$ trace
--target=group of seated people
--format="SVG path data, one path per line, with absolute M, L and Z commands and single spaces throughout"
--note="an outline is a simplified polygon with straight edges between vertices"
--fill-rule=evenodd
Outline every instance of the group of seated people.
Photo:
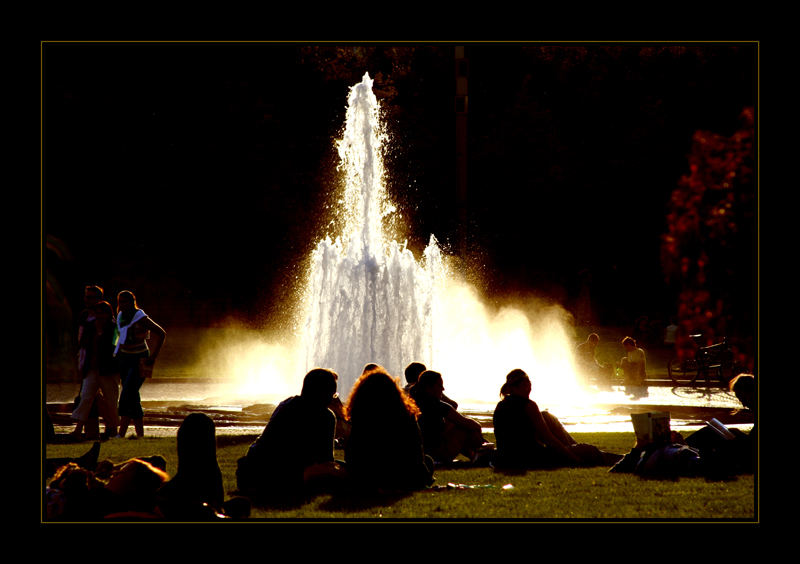
M 221 473 L 216 458 L 216 439 L 213 421 L 201 412 L 188 415 L 177 434 L 178 468 L 171 480 L 159 458 L 130 460 L 120 464 L 96 464 L 97 445 L 86 456 L 95 460 L 47 461 L 60 466 L 47 489 L 47 517 L 72 519 L 115 518 L 158 518 L 182 520 L 247 517 L 251 501 L 298 500 L 314 493 L 341 491 L 407 492 L 432 486 L 436 465 L 448 464 L 461 454 L 474 464 L 489 462 L 497 471 L 604 465 L 623 471 L 625 459 L 640 453 L 632 451 L 627 457 L 602 451 L 593 445 L 578 443 L 555 417 L 531 399 L 531 378 L 519 368 L 507 374 L 493 417 L 496 445 L 485 441 L 479 423 L 457 412 L 457 403 L 445 396 L 442 375 L 414 362 L 406 370 L 406 389 L 380 365 L 367 364 L 344 405 L 337 397 L 337 373 L 317 367 L 306 374 L 300 395 L 290 397 L 278 404 L 262 433 L 236 464 L 237 496 L 225 502 Z M 344 460 L 334 459 L 335 445 L 342 447 Z M 345 426 L 337 425 L 337 418 L 346 422 Z
M 456 402 L 445 395 L 442 374 L 414 361 L 404 370 L 407 382 L 405 388 L 381 366 L 368 363 L 354 385 L 347 403 L 343 405 L 336 394 L 338 375 L 331 370 L 316 368 L 306 375 L 300 395 L 288 398 L 278 405 L 263 432 L 238 462 L 237 481 L 240 494 L 259 499 L 284 498 L 339 488 L 373 491 L 399 491 L 419 489 L 432 485 L 434 468 L 457 462 L 459 455 L 467 459 L 461 463 L 486 466 L 490 463 L 497 468 L 543 468 L 613 464 L 620 456 L 602 452 L 591 445 L 579 444 L 568 434 L 555 416 L 540 410 L 528 396 L 531 390 L 530 379 L 522 370 L 511 371 L 501 392 L 504 398 L 498 405 L 493 418 L 497 445 L 485 441 L 480 423 L 459 413 Z M 344 460 L 335 460 L 334 445 L 343 448 Z M 336 424 L 339 418 L 347 422 L 345 427 Z

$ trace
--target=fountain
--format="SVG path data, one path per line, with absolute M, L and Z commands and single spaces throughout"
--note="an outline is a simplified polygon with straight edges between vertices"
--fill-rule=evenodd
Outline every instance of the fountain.
M 380 123 L 378 102 L 372 90 L 373 80 L 366 73 L 361 83 L 351 87 L 344 132 L 337 145 L 345 180 L 339 211 L 345 216 L 344 233 L 332 241 L 329 236 L 319 242 L 312 256 L 308 286 L 305 297 L 307 307 L 303 347 L 306 357 L 306 370 L 318 366 L 333 368 L 340 375 L 339 388 L 347 393 L 367 362 L 374 362 L 386 367 L 392 375 L 401 375 L 405 365 L 415 360 L 431 365 L 433 358 L 433 317 L 444 274 L 442 254 L 433 235 L 424 253 L 424 260 L 419 264 L 406 246 L 388 238 L 382 220 L 396 210 L 386 195 L 381 150 L 386 138 Z
M 389 141 L 380 121 L 379 104 L 372 90 L 373 80 L 366 73 L 361 82 L 350 89 L 344 132 L 337 145 L 345 181 L 338 212 L 345 215 L 343 233 L 332 240 L 329 236 L 320 241 L 313 253 L 305 299 L 306 308 L 303 344 L 306 371 L 315 366 L 330 367 L 340 374 L 340 394 L 346 396 L 365 364 L 372 361 L 385 367 L 396 377 L 402 377 L 403 369 L 410 361 L 420 361 L 444 374 L 446 387 L 459 398 L 494 402 L 505 374 L 513 368 L 524 367 L 535 380 L 553 380 L 537 388 L 546 395 L 569 393 L 571 403 L 579 402 L 582 395 L 572 371 L 571 340 L 567 337 L 564 312 L 558 306 L 537 306 L 535 325 L 522 310 L 506 309 L 491 314 L 474 290 L 456 279 L 433 235 L 419 263 L 405 245 L 391 239 L 383 222 L 397 210 L 385 193 L 382 146 Z

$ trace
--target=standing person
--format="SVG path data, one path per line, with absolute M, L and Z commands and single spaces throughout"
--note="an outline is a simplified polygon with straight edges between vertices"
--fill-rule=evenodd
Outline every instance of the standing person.
M 85 285 L 83 298 L 84 306 L 78 317 L 77 335 L 78 351 L 78 372 L 81 378 L 81 389 L 75 400 L 75 410 L 80 404 L 86 375 L 87 347 L 85 336 L 93 328 L 95 318 L 93 308 L 96 304 L 104 298 L 103 288 L 97 285 Z M 77 420 L 75 428 L 72 433 L 72 437 L 80 437 L 85 428 L 88 438 L 93 440 L 99 437 L 99 422 L 98 417 L 99 411 L 97 402 L 92 398 L 88 413 L 83 420 Z
M 637 341 L 631 337 L 625 337 L 622 341 L 622 345 L 626 352 L 626 356 L 621 359 L 619 365 L 623 372 L 627 393 L 634 396 L 640 396 L 647 395 L 647 391 L 645 386 L 646 374 L 646 358 L 645 351 L 641 348 L 637 346 Z
M 119 366 L 122 388 L 119 400 L 119 436 L 124 437 L 131 421 L 133 421 L 137 439 L 144 436 L 143 413 L 139 391 L 145 379 L 151 376 L 154 364 L 165 340 L 166 332 L 142 310 L 138 308 L 135 295 L 131 291 L 123 290 L 117 296 L 118 311 L 117 318 L 118 340 L 115 353 Z M 148 343 L 152 340 L 156 339 L 151 349 Z
M 424 454 L 421 434 L 417 421 L 419 409 L 391 375 L 381 366 L 361 375 L 354 385 L 346 406 L 346 415 L 351 423 L 351 433 L 345 449 L 345 458 L 347 473 L 354 489 L 367 492 L 384 491 L 407 491 L 425 488 L 433 483 L 433 460 Z
M 547 411 L 541 412 L 535 401 L 530 399 L 532 384 L 527 374 L 522 369 L 515 369 L 508 374 L 500 392 L 503 398 L 497 405 L 493 415 L 496 443 L 495 467 L 502 469 L 548 468 L 570 466 L 586 466 L 612 464 L 618 460 L 619 456 L 604 453 L 592 445 L 578 443 L 566 430 L 557 418 Z
M 93 405 L 97 405 L 105 423 L 105 435 L 113 438 L 117 433 L 118 420 L 117 403 L 119 392 L 118 371 L 114 355 L 116 327 L 112 306 L 106 301 L 99 301 L 91 307 L 92 322 L 83 324 L 81 334 L 81 349 L 84 353 L 82 365 L 83 377 L 80 402 L 72 414 L 72 418 L 77 421 L 74 433 L 79 434 L 81 426 L 86 425 L 90 417 Z
M 671 316 L 669 323 L 664 330 L 664 334 L 663 343 L 665 347 L 671 350 L 675 349 L 679 327 Z

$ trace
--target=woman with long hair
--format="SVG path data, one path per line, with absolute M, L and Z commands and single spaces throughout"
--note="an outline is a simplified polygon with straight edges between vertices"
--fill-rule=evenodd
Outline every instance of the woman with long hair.
M 401 388 L 398 381 L 383 368 L 379 366 L 364 372 L 355 383 L 345 409 L 345 414 L 352 426 L 345 450 L 345 458 L 348 474 L 357 489 L 389 491 L 422 489 L 433 482 L 433 461 L 424 454 L 421 435 L 417 420 L 419 410 L 414 402 Z
M 155 361 L 165 340 L 166 332 L 142 310 L 138 307 L 135 295 L 129 291 L 120 291 L 117 297 L 117 321 L 118 339 L 115 352 L 119 367 L 122 388 L 119 399 L 119 436 L 124 438 L 131 420 L 134 424 L 136 437 L 144 437 L 143 412 L 139 391 L 145 379 L 151 376 Z
M 522 369 L 514 369 L 508 374 L 500 392 L 503 398 L 497 405 L 493 415 L 496 444 L 495 466 L 501 468 L 547 468 L 567 466 L 583 466 L 611 464 L 620 458 L 615 455 L 606 455 L 592 445 L 578 443 L 569 434 L 555 416 L 546 411 L 542 412 L 534 401 L 529 398 L 533 386 L 529 377 Z

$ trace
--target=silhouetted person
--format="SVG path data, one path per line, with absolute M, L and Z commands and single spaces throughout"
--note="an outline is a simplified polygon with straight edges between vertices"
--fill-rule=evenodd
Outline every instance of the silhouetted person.
M 497 404 L 493 416 L 496 444 L 495 467 L 505 469 L 547 468 L 569 466 L 583 466 L 611 464 L 621 457 L 608 455 L 591 445 L 577 443 L 564 428 L 555 416 L 546 411 L 542 412 L 534 401 L 529 398 L 532 387 L 529 376 L 521 369 L 515 369 L 508 374 L 500 392 L 503 399 Z
M 169 477 L 164 471 L 143 460 L 133 458 L 113 467 L 106 482 L 99 480 L 92 471 L 81 467 L 76 462 L 70 462 L 57 470 L 46 491 L 47 519 L 91 521 L 110 519 L 129 520 L 158 519 L 162 517 L 156 506 L 156 492 Z
M 637 346 L 637 341 L 631 337 L 625 337 L 622 341 L 622 345 L 627 355 L 620 360 L 619 365 L 622 370 L 627 393 L 636 396 L 640 396 L 647 395 L 647 389 L 645 385 L 646 376 L 646 358 L 645 351 L 641 348 Z
M 350 483 L 357 490 L 390 492 L 415 490 L 429 486 L 433 481 L 433 461 L 424 454 L 421 434 L 416 418 L 419 413 L 417 406 L 400 387 L 399 382 L 380 366 L 361 375 L 354 385 L 345 412 L 351 424 L 351 434 L 345 449 L 345 462 Z
M 595 380 L 604 385 L 609 384 L 613 367 L 602 364 L 597 360 L 597 348 L 601 339 L 597 333 L 591 333 L 584 342 L 580 343 L 576 348 L 576 359 L 580 373 L 589 381 Z
M 344 448 L 350 433 L 350 424 L 345 415 L 345 407 L 337 393 L 335 394 L 329 406 L 329 407 L 336 417 L 335 446 L 339 448 Z M 362 375 L 380 367 L 377 363 L 367 363 L 362 370 Z
M 664 328 L 663 342 L 664 346 L 672 351 L 676 345 L 679 328 L 674 319 L 675 318 L 670 318 L 668 325 Z
M 166 338 L 166 332 L 142 310 L 138 307 L 135 295 L 129 291 L 121 291 L 117 297 L 118 308 L 117 317 L 117 326 L 119 337 L 115 352 L 120 372 L 122 389 L 119 399 L 119 436 L 124 437 L 131 422 L 133 422 L 137 437 L 144 437 L 143 412 L 141 404 L 140 389 L 145 379 L 151 377 L 154 364 Z
M 729 390 L 733 392 L 746 410 L 752 412 L 754 420 L 753 428 L 747 433 L 735 428 L 728 429 L 735 438 L 727 439 L 720 436 L 716 431 L 709 427 L 700 428 L 686 438 L 686 444 L 698 450 L 703 461 L 706 473 L 719 477 L 723 477 L 740 473 L 750 473 L 754 472 L 757 453 L 756 382 L 753 374 L 739 374 L 729 382 Z
M 183 520 L 208 519 L 216 517 L 214 513 L 223 511 L 224 496 L 223 481 L 216 454 L 216 439 L 214 422 L 206 415 L 201 413 L 191 413 L 182 421 L 177 433 L 178 468 L 175 475 L 158 491 L 158 505 L 166 519 Z
M 131 520 L 141 520 L 158 519 L 163 517 L 157 507 L 157 492 L 169 479 L 169 475 L 163 470 L 142 459 L 133 458 L 115 467 L 109 480 L 104 489 L 97 491 L 103 494 L 97 501 L 100 512 L 106 519 Z
M 81 389 L 75 400 L 75 410 L 81 404 L 83 391 L 83 386 L 87 371 L 86 367 L 87 361 L 87 344 L 86 333 L 94 326 L 95 316 L 93 307 L 104 298 L 104 292 L 102 287 L 95 285 L 86 285 L 84 289 L 83 301 L 84 309 L 79 313 L 77 327 L 77 339 L 78 351 L 77 362 L 78 372 L 81 378 Z M 99 414 L 98 403 L 93 398 L 90 408 L 83 421 L 77 420 L 75 428 L 71 434 L 75 438 L 79 438 L 85 430 L 88 439 L 96 440 L 99 436 Z
M 405 369 L 404 373 L 407 384 L 403 389 L 408 393 L 409 393 L 418 380 L 420 375 L 427 370 L 426 366 L 420 362 L 411 362 Z M 450 405 L 456 410 L 458 407 L 458 403 L 445 395 L 446 394 L 442 394 L 441 400 Z
M 333 456 L 336 417 L 329 407 L 336 391 L 338 375 L 330 369 L 315 368 L 307 373 L 304 379 L 301 394 L 286 399 L 277 406 L 260 437 L 250 446 L 245 457 L 238 460 L 237 482 L 240 493 L 260 501 L 279 499 L 295 500 L 311 489 L 335 480 L 343 472 Z
M 93 320 L 82 325 L 80 346 L 83 353 L 82 366 L 83 376 L 80 400 L 71 417 L 78 422 L 72 434 L 79 435 L 82 426 L 87 426 L 94 406 L 104 418 L 106 436 L 113 437 L 117 434 L 118 419 L 117 404 L 119 392 L 118 371 L 116 360 L 114 356 L 115 342 L 115 320 L 111 305 L 105 301 L 99 301 L 90 307 Z
M 45 491 L 45 515 L 47 520 L 54 521 L 82 521 L 96 519 L 100 517 L 94 509 L 90 492 L 93 487 L 103 487 L 102 484 L 93 483 L 93 476 L 91 471 L 74 462 L 68 462 L 58 467 Z
M 404 373 L 406 384 L 403 389 L 407 392 L 417 383 L 420 374 L 426 370 L 426 367 L 423 363 L 415 361 L 406 366 Z
M 422 434 L 425 453 L 431 456 L 436 462 L 450 463 L 457 455 L 461 454 L 472 460 L 476 459 L 478 451 L 485 442 L 478 422 L 462 415 L 450 405 L 442 400 L 444 387 L 442 375 L 435 371 L 427 370 L 420 375 L 410 394 L 422 413 L 418 421 Z

